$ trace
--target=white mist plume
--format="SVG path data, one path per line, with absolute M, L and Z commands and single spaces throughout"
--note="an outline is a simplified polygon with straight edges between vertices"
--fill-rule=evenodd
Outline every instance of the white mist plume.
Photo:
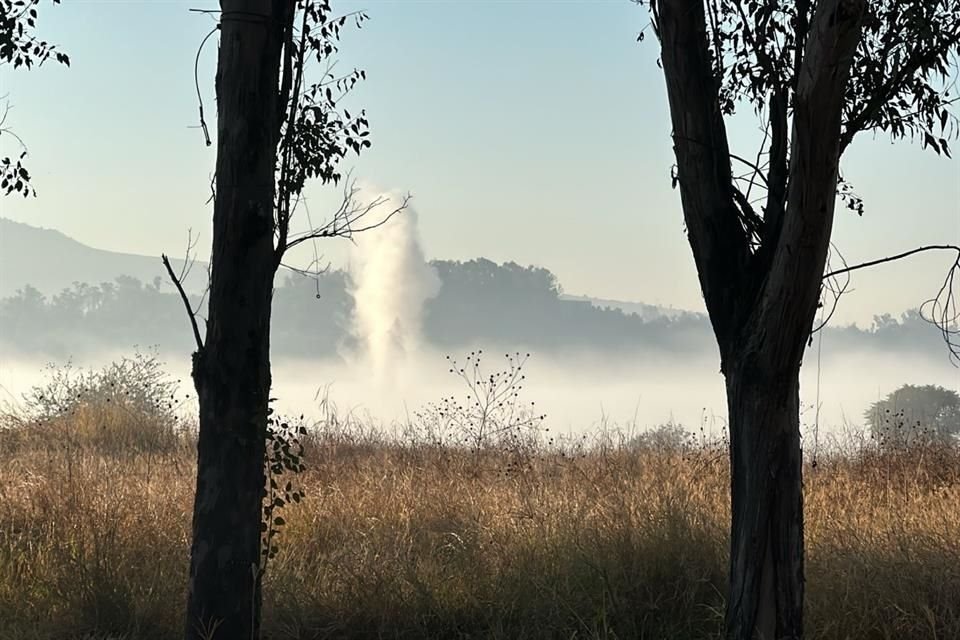
M 414 350 L 421 338 L 422 315 L 425 303 L 439 292 L 440 281 L 433 267 L 427 263 L 419 241 L 416 211 L 409 206 L 381 226 L 357 236 L 351 258 L 350 273 L 351 291 L 355 304 L 354 333 L 361 343 L 377 378 L 382 382 L 393 366 Z M 385 213 L 394 210 L 402 199 L 395 194 L 365 187 L 357 194 L 365 201 L 373 201 L 379 197 L 386 201 L 380 207 Z

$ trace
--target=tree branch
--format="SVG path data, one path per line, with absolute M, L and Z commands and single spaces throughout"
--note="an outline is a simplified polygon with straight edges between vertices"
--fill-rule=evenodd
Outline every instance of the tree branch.
M 955 365 L 960 364 L 960 329 L 957 325 L 960 320 L 960 315 L 954 290 L 956 278 L 960 271 L 960 246 L 951 244 L 941 244 L 939 245 L 927 245 L 897 254 L 830 271 L 823 276 L 823 281 L 829 281 L 839 275 L 847 275 L 851 272 L 891 262 L 929 251 L 951 251 L 955 253 L 955 257 L 939 290 L 934 297 L 925 301 L 920 308 L 920 314 L 923 319 L 938 328 L 950 352 L 951 362 Z M 841 295 L 845 287 L 840 291 Z
M 793 127 L 785 215 L 774 241 L 768 267 L 762 272 L 762 290 L 751 312 L 750 322 L 760 327 L 781 326 L 784 309 L 795 309 L 791 323 L 802 325 L 805 333 L 812 325 L 817 309 L 833 223 L 840 152 L 839 145 L 845 91 L 848 84 L 853 57 L 861 37 L 866 0 L 822 0 L 817 7 L 807 40 L 793 104 Z M 791 337 L 792 331 L 786 330 L 773 336 L 763 345 L 764 365 L 775 369 L 787 363 L 800 363 L 803 353 L 803 343 L 798 343 Z
M 814 334 L 821 330 L 830 322 L 838 307 L 840 299 L 848 290 L 851 282 L 849 272 L 841 271 L 837 274 L 832 274 L 828 277 L 823 278 L 824 286 L 832 296 L 832 301 L 830 305 L 830 311 L 821 316 L 821 321 L 818 326 L 811 331 L 810 336 L 811 341 Z M 845 259 L 836 246 L 831 243 L 831 255 L 834 251 L 845 268 L 848 266 Z M 828 270 L 831 260 L 831 256 L 828 255 L 827 264 Z M 842 282 L 837 276 L 842 274 L 846 276 Z M 821 296 L 820 307 L 824 307 L 823 297 Z
M 394 216 L 406 209 L 412 196 L 408 194 L 401 199 L 400 203 L 382 217 L 370 223 L 365 222 L 380 207 L 390 201 L 389 197 L 379 196 L 367 203 L 357 203 L 356 194 L 360 191 L 352 181 L 344 190 L 344 197 L 338 209 L 327 223 L 303 233 L 290 237 L 283 248 L 284 252 L 300 244 L 314 239 L 339 237 L 349 239 L 355 234 L 375 229 L 385 224 Z
M 682 206 L 690 243 L 710 318 L 721 344 L 731 344 L 730 338 L 739 330 L 739 298 L 750 258 L 749 234 L 743 228 L 734 196 L 729 145 L 719 99 L 719 88 L 710 57 L 705 11 L 702 0 L 654 0 L 652 8 L 661 42 L 661 54 L 670 108 Z
M 162 254 L 162 261 L 171 280 L 178 291 L 190 321 L 193 333 L 198 351 L 202 351 L 204 347 L 197 322 L 195 313 L 184 290 L 180 280 L 175 273 L 169 260 L 166 254 Z
M 199 59 L 204 46 L 209 38 L 220 29 L 219 23 L 204 37 L 196 52 L 194 70 L 194 76 L 196 92 L 198 100 L 199 116 L 199 125 L 203 133 L 205 142 L 205 146 L 209 147 L 212 143 L 204 114 L 203 102 L 199 84 Z
M 789 171 L 788 166 L 788 107 L 786 89 L 777 89 L 772 94 L 769 109 L 769 120 L 771 132 L 771 142 L 769 154 L 769 169 L 767 182 L 767 197 L 764 212 L 764 235 L 763 240 L 771 256 L 782 225 L 785 210 L 787 187 Z
M 923 252 L 937 250 L 947 250 L 956 252 L 958 264 L 960 264 L 960 246 L 949 244 L 942 245 L 926 245 L 898 254 L 877 259 L 831 271 L 823 276 L 823 280 L 842 274 L 894 261 L 914 255 Z
M 848 147 L 857 134 L 878 124 L 877 119 L 883 109 L 896 97 L 904 94 L 912 81 L 916 79 L 917 74 L 935 69 L 943 56 L 943 52 L 952 50 L 960 44 L 960 19 L 950 25 L 952 32 L 933 45 L 924 39 L 902 38 L 891 39 L 881 51 L 874 53 L 882 58 L 900 60 L 898 53 L 895 57 L 892 51 L 901 46 L 910 47 L 900 67 L 890 68 L 886 74 L 887 81 L 865 100 L 862 105 L 847 118 L 841 140 L 841 153 Z M 927 9 L 931 12 L 919 18 L 928 22 L 940 20 L 936 13 L 939 2 L 929 0 L 925 3 L 919 2 L 915 5 Z M 945 30 L 948 25 L 943 25 L 940 30 Z M 944 105 L 949 104 L 944 95 Z M 913 6 L 903 2 L 902 6 Z
M 304 72 L 305 56 L 308 35 L 307 26 L 308 12 L 304 11 L 302 15 L 302 23 L 298 45 L 295 54 L 293 50 L 293 36 L 292 29 L 285 39 L 284 50 L 284 68 L 281 86 L 281 103 L 278 113 L 283 114 L 277 124 L 277 132 L 281 156 L 278 185 L 277 183 L 276 220 L 278 238 L 275 250 L 275 261 L 278 267 L 287 248 L 290 220 L 292 213 L 290 204 L 292 192 L 290 177 L 293 149 Z M 291 85 L 292 70 L 290 65 L 294 65 L 296 73 Z

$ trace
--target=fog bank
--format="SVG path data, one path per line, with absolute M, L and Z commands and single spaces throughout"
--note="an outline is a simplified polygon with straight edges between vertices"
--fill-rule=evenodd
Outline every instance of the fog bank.
M 641 430 L 672 421 L 694 431 L 703 425 L 708 433 L 719 434 L 726 422 L 724 389 L 717 359 L 713 355 L 673 360 L 661 355 L 651 357 L 640 350 L 615 356 L 586 352 L 551 355 L 532 354 L 525 367 L 526 378 L 520 397 L 547 414 L 546 424 L 553 432 L 578 433 L 590 432 L 604 425 L 629 430 Z M 383 426 L 412 419 L 416 410 L 449 395 L 465 396 L 469 391 L 462 380 L 450 374 L 446 354 L 462 361 L 467 352 L 449 353 L 423 347 L 415 352 L 395 353 L 385 374 L 376 361 L 360 354 L 342 361 L 283 358 L 273 361 L 274 396 L 280 411 L 320 417 L 320 401 L 326 398 L 343 415 L 348 413 Z M 935 384 L 960 391 L 960 372 L 947 361 L 878 353 L 830 352 L 825 345 L 819 370 L 819 420 L 823 436 L 862 425 L 863 413 L 871 403 L 905 384 Z M 8 403 L 44 379 L 44 362 L 0 356 L 0 396 Z M 801 375 L 802 423 L 812 427 L 816 414 L 818 369 L 815 350 L 810 349 Z M 172 378 L 181 380 L 181 392 L 194 395 L 189 375 L 189 354 L 162 352 L 158 354 Z M 485 348 L 481 367 L 489 374 L 506 367 L 505 351 Z M 98 368 L 128 353 L 112 352 L 72 363 L 77 367 Z

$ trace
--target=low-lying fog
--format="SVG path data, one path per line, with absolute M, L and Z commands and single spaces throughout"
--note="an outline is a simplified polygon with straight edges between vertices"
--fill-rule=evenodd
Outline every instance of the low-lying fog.
M 554 432 L 579 433 L 596 429 L 603 423 L 625 429 L 644 429 L 673 420 L 692 430 L 703 424 L 708 432 L 718 434 L 726 419 L 723 384 L 715 357 L 672 361 L 663 358 L 651 360 L 641 352 L 611 358 L 590 353 L 560 356 L 531 355 L 524 367 L 525 378 L 519 397 L 547 415 L 546 425 Z M 424 405 L 454 394 L 462 398 L 469 391 L 463 381 L 451 373 L 444 353 L 422 349 L 415 354 L 395 357 L 383 366 L 375 368 L 367 357 L 345 362 L 284 359 L 273 363 L 274 392 L 279 411 L 319 416 L 319 402 L 326 396 L 342 414 L 348 413 L 383 424 L 414 418 L 414 413 Z M 960 388 L 960 374 L 944 357 L 942 362 L 868 353 L 831 355 L 825 344 L 820 370 L 820 416 L 821 434 L 862 425 L 863 411 L 873 402 L 906 383 L 935 384 L 954 389 Z M 22 393 L 45 379 L 44 362 L 0 356 L 0 393 L 9 403 L 20 399 Z M 809 349 L 801 386 L 804 425 L 814 424 L 818 373 L 815 350 Z M 173 378 L 181 380 L 181 392 L 192 394 L 188 354 L 162 352 L 158 355 Z M 484 351 L 481 367 L 490 374 L 506 367 L 505 352 L 492 349 Z M 98 368 L 130 352 L 116 352 L 71 363 L 78 368 Z M 452 355 L 462 362 L 469 352 Z
M 448 353 L 435 350 L 421 336 L 421 314 L 427 300 L 436 295 L 439 281 L 418 243 L 415 211 L 409 210 L 382 227 L 359 238 L 351 258 L 350 291 L 355 303 L 353 331 L 361 352 L 324 360 L 274 359 L 273 368 L 274 391 L 280 411 L 317 416 L 319 401 L 326 396 L 342 414 L 351 412 L 384 425 L 413 418 L 418 408 L 452 394 L 462 398 L 469 392 L 463 381 L 449 372 L 448 354 L 462 364 L 470 348 Z M 643 429 L 672 421 L 692 430 L 702 427 L 718 435 L 726 420 L 723 382 L 716 353 L 672 356 L 666 348 L 655 352 L 605 350 L 570 353 L 532 353 L 523 370 L 526 376 L 519 397 L 547 415 L 546 424 L 555 432 L 585 432 L 604 425 L 628 429 Z M 823 342 L 819 368 L 817 342 L 807 350 L 801 385 L 804 425 L 813 425 L 819 396 L 821 433 L 861 426 L 867 406 L 906 383 L 960 388 L 960 371 L 950 364 L 945 346 L 941 357 L 896 355 L 875 351 L 833 350 L 829 336 Z M 44 359 L 0 353 L 0 396 L 9 403 L 18 400 L 23 392 L 43 380 Z M 181 380 L 181 392 L 192 394 L 188 353 L 161 349 L 158 355 L 173 378 Z M 473 348 L 485 349 L 481 366 L 488 376 L 506 367 L 503 347 L 482 343 Z M 133 352 L 131 348 L 73 361 L 74 366 L 93 369 Z

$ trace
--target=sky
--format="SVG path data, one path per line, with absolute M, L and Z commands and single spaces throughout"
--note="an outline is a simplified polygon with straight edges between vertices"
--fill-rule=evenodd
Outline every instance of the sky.
M 671 148 L 665 90 L 653 38 L 637 43 L 637 34 L 649 22 L 646 11 L 629 1 L 333 1 L 338 12 L 365 9 L 372 19 L 360 30 L 346 29 L 338 69 L 364 68 L 368 78 L 351 97 L 351 104 L 368 110 L 374 147 L 344 165 L 363 181 L 413 195 L 423 247 L 428 258 L 511 260 L 551 268 L 567 292 L 702 311 L 703 304 L 683 227 L 678 193 L 670 188 Z M 209 250 L 212 207 L 208 202 L 215 147 L 205 148 L 198 124 L 194 66 L 198 45 L 214 24 L 210 15 L 188 11 L 218 6 L 206 0 L 130 2 L 67 0 L 60 6 L 42 3 L 39 34 L 71 55 L 70 69 L 51 64 L 26 73 L 2 68 L 0 88 L 12 107 L 8 123 L 27 143 L 38 199 L 0 198 L 0 216 L 55 229 L 97 248 L 143 254 L 182 253 L 189 228 L 199 237 L 200 258 Z M 863 136 L 845 156 L 841 169 L 867 204 L 863 218 L 838 206 L 834 240 L 850 263 L 864 261 L 930 243 L 960 242 L 960 164 L 909 145 Z M 856 275 L 834 321 L 868 326 L 873 315 L 916 307 L 937 290 L 948 266 L 948 255 L 925 255 Z M 213 83 L 216 55 L 215 36 L 200 53 L 197 76 L 211 128 L 215 132 Z M 756 154 L 756 123 L 741 116 L 729 130 L 734 151 L 746 156 Z M 312 186 L 306 191 L 315 220 L 337 203 L 337 188 Z M 344 243 L 320 246 L 335 267 L 349 255 Z M 0 152 L 10 153 L 9 136 L 1 136 Z M 308 262 L 309 249 L 292 261 Z

